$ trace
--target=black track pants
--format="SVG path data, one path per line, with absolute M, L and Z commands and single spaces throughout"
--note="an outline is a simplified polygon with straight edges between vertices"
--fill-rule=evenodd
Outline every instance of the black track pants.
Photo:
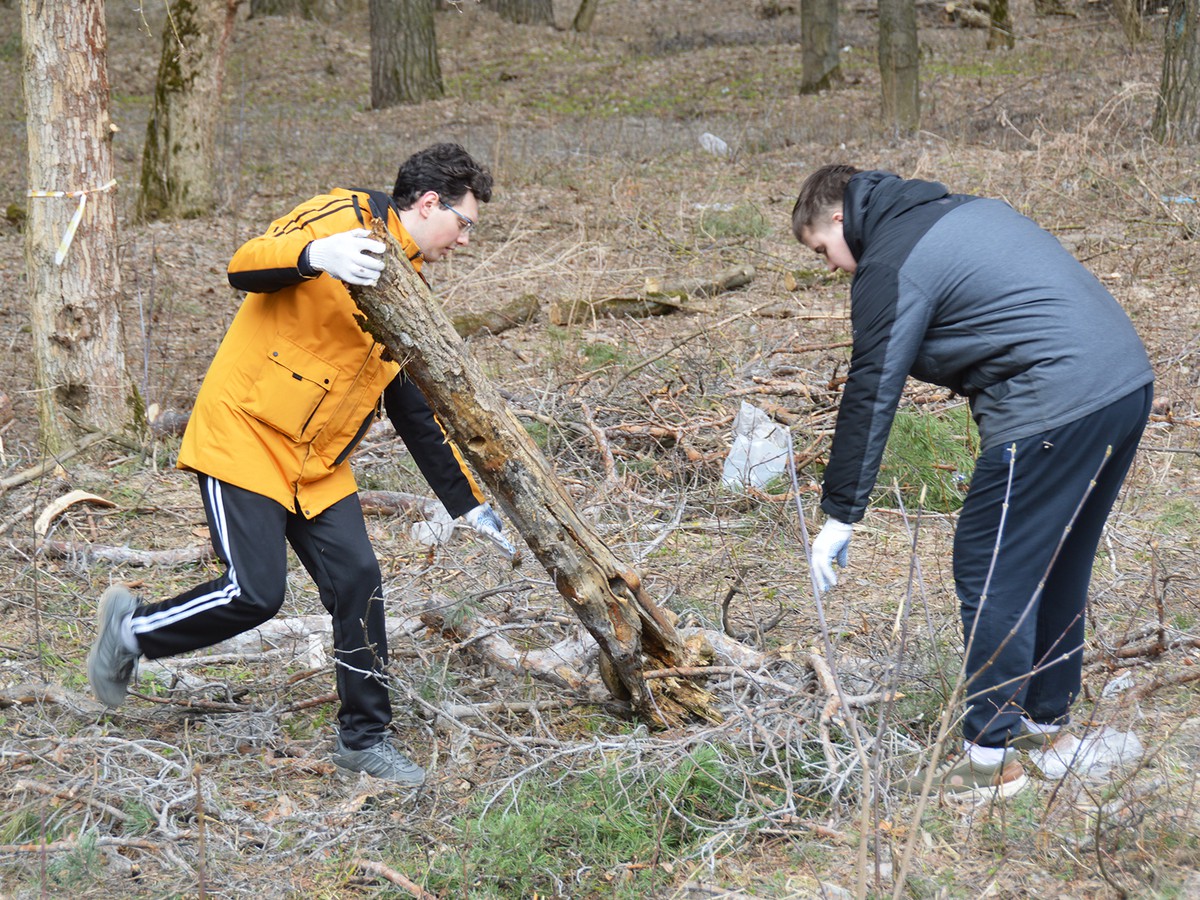
M 989 449 L 980 456 L 959 519 L 954 544 L 954 572 L 966 643 L 967 708 L 963 729 L 964 739 L 986 746 L 1002 746 L 1022 714 L 1041 724 L 1063 723 L 1080 689 L 1086 601 L 1095 554 L 1107 518 L 1131 464 L 1150 411 L 1153 386 L 1146 386 L 1086 417 L 1041 434 Z
M 339 724 L 344 744 L 356 750 L 378 743 L 392 718 L 386 682 L 379 673 L 388 662 L 380 568 L 368 538 L 358 496 L 351 495 L 309 520 L 269 499 L 201 474 L 199 480 L 214 549 L 227 569 L 222 576 L 173 598 L 139 606 L 133 617 L 133 630 L 145 656 L 154 659 L 207 647 L 255 627 L 275 616 L 284 601 L 287 573 L 286 546 L 289 542 L 318 587 L 321 600 L 332 617 L 337 685 L 340 699 Z

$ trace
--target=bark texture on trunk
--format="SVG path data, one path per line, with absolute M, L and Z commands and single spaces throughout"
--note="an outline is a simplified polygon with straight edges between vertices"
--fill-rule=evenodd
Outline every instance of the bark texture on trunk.
M 911 0 L 880 0 L 878 56 L 882 93 L 882 108 L 885 125 L 900 135 L 911 134 L 920 126 L 919 76 L 919 50 L 915 5 Z
M 553 8 L 551 0 L 483 0 L 483 5 L 497 13 L 507 20 L 517 24 L 554 25 Z
M 1152 126 L 1152 132 L 1157 141 L 1169 144 L 1192 144 L 1200 142 L 1200 0 L 1170 0 L 1164 31 L 1164 54 L 1159 97 Z
M 635 713 L 669 727 L 693 716 L 712 721 L 719 719 L 711 694 L 688 679 L 656 679 L 652 693 L 643 671 L 691 664 L 690 652 L 679 638 L 668 615 L 650 600 L 636 571 L 617 557 L 580 517 L 535 444 L 471 357 L 465 354 L 461 339 L 426 285 L 411 268 L 396 242 L 385 232 L 374 235 L 389 245 L 389 264 L 376 287 L 350 289 L 363 314 L 363 327 L 391 351 L 426 397 L 456 445 L 554 581 L 559 592 L 601 648 L 606 686 L 620 699 L 628 699 Z
M 801 38 L 802 50 L 802 74 L 800 90 L 802 94 L 815 93 L 828 88 L 840 75 L 840 57 L 838 43 L 838 0 L 800 0 L 802 30 Z
M 115 190 L 106 49 L 107 35 L 103 0 L 73 0 L 69 3 L 26 0 L 22 4 L 23 85 L 25 94 L 28 180 L 33 192 L 24 236 L 39 422 L 47 449 L 60 451 L 85 431 L 117 432 L 135 420 L 138 402 L 127 373 L 119 303 L 120 281 L 117 257 Z
M 444 90 L 438 55 L 434 14 L 434 0 L 370 0 L 371 108 L 376 110 L 443 97 Z
M 239 0 L 177 0 L 164 27 L 162 53 L 156 79 L 154 103 L 146 134 L 137 212 L 140 219 L 196 217 L 207 213 L 215 206 L 216 162 L 216 133 L 226 55 Z

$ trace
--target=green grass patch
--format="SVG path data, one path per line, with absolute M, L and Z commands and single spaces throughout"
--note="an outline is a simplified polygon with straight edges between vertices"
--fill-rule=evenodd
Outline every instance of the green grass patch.
M 703 235 L 709 238 L 764 238 L 773 230 L 770 221 L 755 204 L 738 204 L 729 209 L 705 209 L 700 217 L 699 228 Z
M 442 845 L 445 850 L 429 857 L 416 843 L 397 848 L 398 853 L 412 860 L 409 871 L 427 870 L 421 884 L 438 895 L 483 898 L 559 896 L 568 883 L 571 895 L 637 898 L 653 895 L 672 880 L 672 862 L 711 836 L 712 829 L 741 815 L 747 794 L 741 764 L 732 750 L 701 746 L 666 767 L 636 765 L 617 756 L 597 760 L 594 768 L 559 779 L 528 779 L 501 797 L 480 796 L 454 825 L 459 837 Z
M 978 432 L 966 405 L 943 410 L 902 409 L 897 413 L 883 460 L 879 481 L 881 491 L 880 503 L 885 506 L 897 506 L 893 483 L 898 484 L 906 507 L 915 510 L 924 490 L 924 509 L 937 512 L 951 512 L 960 508 L 968 488 L 979 446 Z

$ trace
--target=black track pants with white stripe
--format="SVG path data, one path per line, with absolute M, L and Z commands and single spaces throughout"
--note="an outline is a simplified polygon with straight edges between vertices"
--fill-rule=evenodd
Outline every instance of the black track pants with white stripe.
M 210 646 L 262 624 L 278 613 L 285 597 L 287 573 L 286 547 L 289 542 L 319 589 L 320 599 L 332 617 L 338 693 L 340 698 L 339 725 L 344 744 L 358 750 L 380 742 L 392 716 L 386 681 L 380 674 L 388 659 L 380 568 L 368 537 L 358 496 L 350 495 L 310 520 L 260 495 L 200 474 L 200 487 L 215 552 L 226 568 L 223 575 L 171 599 L 139 605 L 131 623 L 143 653 L 152 660 Z

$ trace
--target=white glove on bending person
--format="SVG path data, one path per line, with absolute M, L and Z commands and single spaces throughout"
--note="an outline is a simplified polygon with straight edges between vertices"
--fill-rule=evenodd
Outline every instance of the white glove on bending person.
M 854 526 L 829 517 L 812 544 L 811 568 L 818 588 L 822 593 L 837 584 L 837 576 L 833 568 L 835 560 L 839 567 L 844 568 L 848 567 L 848 549 Z
M 489 540 L 504 552 L 511 559 L 515 556 L 516 549 L 506 536 L 503 523 L 499 516 L 488 503 L 483 503 L 464 514 L 463 518 L 477 533 Z
M 375 286 L 385 266 L 384 260 L 371 254 L 384 252 L 386 248 L 383 243 L 370 237 L 370 232 L 364 229 L 355 229 L 315 240 L 307 246 L 307 261 L 312 268 L 324 272 L 346 283 L 364 286 Z

